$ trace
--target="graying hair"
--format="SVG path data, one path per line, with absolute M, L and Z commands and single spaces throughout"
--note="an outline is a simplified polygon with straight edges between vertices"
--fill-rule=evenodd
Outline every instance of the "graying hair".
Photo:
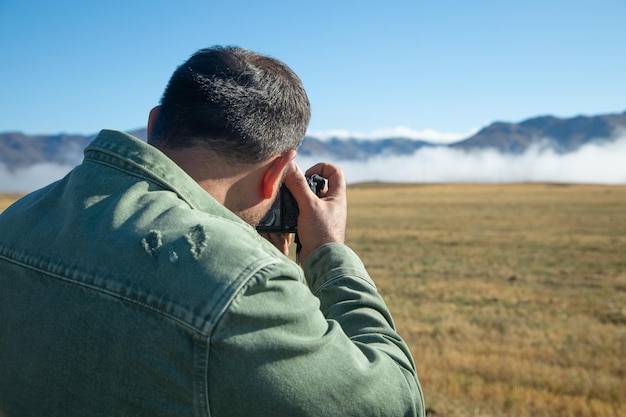
M 310 118 L 310 104 L 301 81 L 289 67 L 276 59 L 237 47 L 215 47 L 200 50 L 174 72 L 161 99 L 161 108 L 149 141 L 158 146 L 169 148 L 203 147 L 233 161 L 252 163 L 264 161 L 288 150 L 298 148 L 305 134 Z

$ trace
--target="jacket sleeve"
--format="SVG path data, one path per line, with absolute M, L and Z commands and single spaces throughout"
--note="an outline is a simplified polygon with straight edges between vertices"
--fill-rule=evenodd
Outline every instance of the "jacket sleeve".
M 298 278 L 299 267 L 285 263 L 279 268 L 267 268 L 257 274 L 232 302 L 212 335 L 209 359 L 209 404 L 214 417 L 262 415 L 278 416 L 424 416 L 424 401 L 409 349 L 396 332 L 389 312 L 359 258 L 346 245 L 330 244 L 320 248 L 311 255 L 304 266 L 308 287 Z

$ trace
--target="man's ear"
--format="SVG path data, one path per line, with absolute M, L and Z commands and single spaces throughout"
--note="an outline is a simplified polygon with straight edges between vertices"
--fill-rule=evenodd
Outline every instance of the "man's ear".
M 150 111 L 148 120 L 147 131 L 147 138 L 150 138 L 151 134 L 160 110 L 160 106 L 156 106 Z
M 267 167 L 263 176 L 262 183 L 262 191 L 263 197 L 267 199 L 273 197 L 275 189 L 281 185 L 287 165 L 296 157 L 297 153 L 295 150 L 290 150 L 283 153 L 273 159 Z

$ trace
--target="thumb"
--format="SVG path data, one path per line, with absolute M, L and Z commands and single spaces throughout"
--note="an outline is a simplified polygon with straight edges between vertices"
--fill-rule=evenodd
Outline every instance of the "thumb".
M 300 207 L 306 206 L 306 202 L 310 200 L 315 196 L 312 192 L 304 175 L 296 163 L 292 161 L 287 169 L 284 183 L 291 193 Z

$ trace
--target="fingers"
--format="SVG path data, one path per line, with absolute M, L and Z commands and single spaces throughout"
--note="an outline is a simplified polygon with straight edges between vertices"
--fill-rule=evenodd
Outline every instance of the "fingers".
M 300 260 L 304 263 L 309 254 L 323 245 L 329 243 L 344 243 L 347 218 L 346 184 L 343 172 L 340 168 L 328 163 L 319 163 L 307 170 L 306 174 L 310 176 L 317 174 L 327 179 L 327 187 L 319 197 L 310 189 L 305 177 L 296 164 L 292 163 L 288 168 L 285 178 L 285 183 L 296 200 L 299 208 L 298 225 L 298 234 L 301 245 Z
M 328 180 L 327 191 L 322 193 L 322 196 L 344 195 L 346 191 L 346 183 L 344 174 L 342 169 L 332 164 L 322 162 L 315 165 L 306 171 L 306 176 L 311 176 L 315 174 L 319 175 Z
M 301 250 L 300 259 L 303 264 L 311 253 L 316 249 L 328 243 L 344 243 L 347 220 L 347 214 L 346 183 L 343 171 L 339 167 L 326 163 L 319 163 L 306 171 L 306 176 L 320 175 L 326 179 L 326 187 L 321 192 L 319 197 L 311 189 L 304 174 L 293 160 L 287 167 L 284 182 L 296 201 L 299 209 L 297 228 Z M 293 235 L 285 235 L 278 233 L 267 233 L 262 235 L 287 256 Z
M 287 169 L 287 170 L 284 182 L 287 187 L 296 200 L 299 206 L 309 205 L 306 202 L 311 202 L 313 198 L 318 198 L 312 192 L 304 175 L 298 166 L 295 162 L 291 162 Z

